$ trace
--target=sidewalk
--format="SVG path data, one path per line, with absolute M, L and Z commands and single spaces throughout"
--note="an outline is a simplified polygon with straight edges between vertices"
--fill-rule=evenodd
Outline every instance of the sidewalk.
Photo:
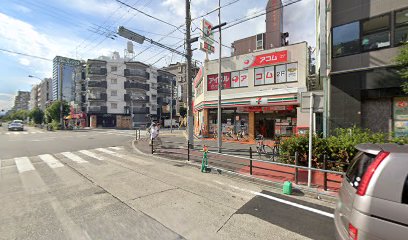
M 190 161 L 201 164 L 203 155 L 202 151 L 202 146 L 207 145 L 210 152 L 208 154 L 209 166 L 219 168 L 248 176 L 250 176 L 250 169 L 249 148 L 252 147 L 253 153 L 253 161 L 252 177 L 262 179 L 281 184 L 286 181 L 295 182 L 295 169 L 290 167 L 276 165 L 268 163 L 266 158 L 261 160 L 266 162 L 259 162 L 260 158 L 256 152 L 255 145 L 235 143 L 233 142 L 223 142 L 222 155 L 218 154 L 217 141 L 205 139 L 196 139 L 194 143 L 195 150 L 190 150 Z M 162 146 L 155 147 L 155 155 L 169 159 L 186 161 L 188 157 L 187 152 L 187 144 L 185 138 L 182 134 L 174 134 L 170 136 L 161 133 Z M 327 183 L 328 191 L 323 191 L 324 174 L 319 172 L 313 172 L 312 183 L 315 191 L 334 196 L 336 195 L 340 187 L 342 179 L 341 177 L 333 174 L 327 174 Z M 140 151 L 146 154 L 151 154 L 151 147 L 148 140 L 143 139 L 136 142 L 135 147 Z M 298 169 L 298 187 L 303 188 L 307 185 L 307 170 Z

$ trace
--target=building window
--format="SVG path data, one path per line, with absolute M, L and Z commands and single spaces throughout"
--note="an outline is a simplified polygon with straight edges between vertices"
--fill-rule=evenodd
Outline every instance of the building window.
M 333 49 L 332 51 L 333 57 L 338 57 L 353 54 L 360 52 L 360 23 L 358 22 L 354 22 L 333 28 L 332 32 L 333 40 L 332 38 L 333 44 Z
M 111 66 L 111 72 L 116 72 L 117 70 L 117 66 Z
M 287 74 L 286 73 L 287 71 L 286 64 L 282 65 L 277 65 L 275 69 L 276 69 L 276 83 L 285 83 L 287 81 L 286 76 Z
M 111 84 L 117 84 L 117 79 L 111 79 Z
M 207 91 L 219 90 L 218 89 L 218 74 L 207 75 Z M 227 89 L 231 88 L 231 72 L 225 72 L 227 73 L 222 73 L 222 80 L 223 86 L 222 84 L 222 89 Z
M 263 34 L 259 34 L 257 35 L 256 36 L 256 50 L 263 50 Z
M 111 103 L 111 108 L 113 109 L 117 109 L 117 103 Z
M 390 15 L 388 14 L 377 17 L 372 18 L 361 22 L 362 30 L 362 36 L 361 43 L 363 51 L 367 51 L 374 50 L 390 46 Z
M 117 96 L 117 90 L 112 90 L 111 92 L 111 96 Z
M 404 9 L 406 10 L 397 11 L 395 14 L 395 45 L 400 45 L 408 42 L 408 9 Z

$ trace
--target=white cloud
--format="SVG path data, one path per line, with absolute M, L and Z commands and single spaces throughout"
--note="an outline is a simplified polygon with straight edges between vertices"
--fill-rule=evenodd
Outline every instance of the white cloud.
M 26 14 L 31 12 L 33 11 L 29 8 L 18 4 L 14 4 L 14 8 L 18 11 Z
M 20 58 L 19 61 L 20 64 L 25 66 L 29 66 L 31 64 L 30 60 L 29 60 L 26 58 Z

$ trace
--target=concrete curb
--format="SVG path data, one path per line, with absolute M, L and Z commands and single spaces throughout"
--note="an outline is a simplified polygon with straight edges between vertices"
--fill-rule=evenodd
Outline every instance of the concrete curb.
M 276 189 L 282 190 L 283 183 L 275 182 L 255 177 L 247 175 L 242 174 L 221 168 L 214 166 L 210 167 L 211 173 L 218 174 L 225 174 L 232 177 L 238 178 L 245 181 L 262 185 Z M 308 189 L 298 186 L 292 187 L 295 191 L 303 193 L 306 196 L 310 198 L 317 199 L 332 203 L 335 203 L 337 199 L 336 197 L 316 191 L 312 191 Z M 176 160 L 158 156 L 147 154 L 139 150 L 135 145 L 136 140 L 132 140 L 132 146 L 134 151 L 144 156 L 151 157 L 169 162 L 175 162 L 179 163 L 181 162 L 189 166 L 194 167 L 199 169 L 201 168 L 201 164 L 196 163 L 185 160 Z

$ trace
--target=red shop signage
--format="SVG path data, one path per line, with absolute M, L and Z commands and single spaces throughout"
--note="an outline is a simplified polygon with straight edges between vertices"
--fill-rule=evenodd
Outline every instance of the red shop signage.
M 218 74 L 207 75 L 207 91 L 219 90 L 218 89 Z M 231 88 L 231 73 L 229 72 L 225 73 L 222 73 L 223 83 L 223 89 L 227 89 Z
M 274 52 L 260 55 L 256 56 L 251 56 L 244 58 L 244 67 L 256 67 L 260 66 L 269 65 L 280 63 L 287 62 L 288 57 L 287 50 L 283 50 L 285 51 Z

